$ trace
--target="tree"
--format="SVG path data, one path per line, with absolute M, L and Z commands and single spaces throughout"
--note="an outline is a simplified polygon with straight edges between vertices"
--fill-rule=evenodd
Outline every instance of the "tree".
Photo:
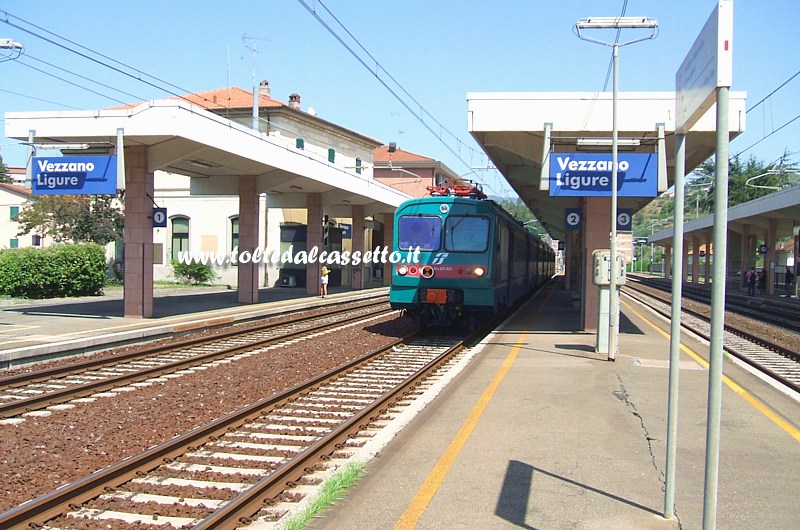
M 743 163 L 738 157 L 733 158 L 729 164 L 728 208 L 772 193 L 798 179 L 794 170 L 781 173 L 786 167 L 791 165 L 786 154 L 776 163 L 767 164 L 752 157 Z M 700 207 L 705 211 L 714 212 L 715 176 L 715 163 L 712 158 L 701 165 L 698 172 L 708 176 L 712 181 L 708 188 L 708 193 L 700 198 Z M 747 180 L 753 177 L 761 177 L 747 185 Z
M 3 160 L 2 155 L 0 155 L 0 183 L 12 183 L 13 181 L 11 176 L 8 171 L 8 167 L 5 164 Z
M 91 242 L 103 245 L 121 238 L 124 224 L 124 215 L 115 196 L 107 195 L 47 195 L 38 197 L 27 203 L 26 207 L 21 209 L 18 220 L 20 229 L 18 235 L 22 235 L 34 232 L 40 235 L 50 236 L 57 240 L 76 243 Z
M 539 221 L 521 199 L 514 201 L 507 199 L 503 199 L 497 203 L 513 217 L 525 226 L 528 231 L 541 237 L 545 235 L 546 231 Z

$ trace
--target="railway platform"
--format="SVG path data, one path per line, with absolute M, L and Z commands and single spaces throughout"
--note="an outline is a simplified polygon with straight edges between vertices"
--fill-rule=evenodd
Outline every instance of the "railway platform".
M 594 352 L 595 334 L 577 331 L 580 315 L 567 292 L 556 281 L 484 341 L 482 349 L 445 389 L 367 463 L 364 476 L 336 506 L 310 522 L 311 530 L 399 529 L 698 529 L 703 527 L 708 345 L 684 335 L 680 365 L 675 498 L 675 517 L 663 518 L 664 504 L 669 351 L 669 323 L 623 296 L 619 352 L 614 363 Z M 800 515 L 796 482 L 800 472 L 800 403 L 726 359 L 716 517 L 717 529 L 796 528 Z
M 123 317 L 122 290 L 111 291 L 104 295 L 71 299 L 21 300 L 0 300 L 0 369 L 25 363 L 30 360 L 45 360 L 57 357 L 65 351 L 90 352 L 144 340 L 164 338 L 209 327 L 222 326 L 288 311 L 343 302 L 388 293 L 388 288 L 353 290 L 333 286 L 325 299 L 305 293 L 303 289 L 281 288 L 260 289 L 258 305 L 238 303 L 236 290 L 209 288 L 167 288 L 154 290 L 154 318 L 146 319 Z

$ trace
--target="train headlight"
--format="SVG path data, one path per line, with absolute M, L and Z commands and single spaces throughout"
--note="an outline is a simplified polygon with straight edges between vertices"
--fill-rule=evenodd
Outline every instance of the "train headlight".
M 402 276 L 406 275 L 408 272 L 408 268 L 404 265 L 400 265 L 397 269 L 397 273 Z
M 482 267 L 475 267 L 473 272 L 476 276 L 480 277 L 484 276 L 485 272 L 486 272 L 484 268 Z

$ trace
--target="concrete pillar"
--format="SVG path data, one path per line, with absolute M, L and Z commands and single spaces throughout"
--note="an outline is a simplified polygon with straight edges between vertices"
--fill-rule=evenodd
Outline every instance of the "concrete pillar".
M 699 283 L 700 259 L 700 239 L 698 235 L 694 234 L 692 236 L 692 265 L 691 282 L 697 284 Z M 687 256 L 688 258 L 688 251 Z
M 352 206 L 352 251 L 361 253 L 362 259 L 364 255 L 365 237 L 363 206 Z M 352 289 L 363 289 L 365 280 L 365 271 L 369 270 L 369 266 L 363 263 L 352 266 L 351 285 Z
M 772 295 L 775 293 L 775 284 L 776 270 L 775 265 L 777 261 L 776 256 L 777 223 L 777 219 L 771 218 L 769 221 L 768 229 L 765 236 L 765 244 L 767 247 L 767 254 L 764 256 L 765 266 L 768 272 L 767 289 L 767 294 Z
M 322 226 L 323 214 L 321 203 L 321 195 L 318 193 L 309 193 L 307 196 L 307 237 L 306 248 L 307 252 L 312 252 L 313 247 L 316 247 L 317 259 L 312 263 L 308 263 L 306 267 L 306 293 L 312 295 L 316 295 L 320 294 L 320 272 L 321 266 L 318 260 L 319 254 L 322 250 L 323 246 L 323 228 Z
M 152 219 L 154 184 L 154 174 L 148 171 L 146 146 L 125 147 L 126 190 L 125 195 L 124 244 L 124 317 L 153 318 L 153 232 Z
M 597 331 L 599 316 L 599 288 L 592 283 L 591 272 L 593 268 L 593 251 L 597 249 L 608 249 L 610 245 L 610 198 L 592 198 L 585 199 L 584 216 L 583 224 L 585 239 L 585 248 L 583 264 L 583 270 L 587 271 L 583 281 L 585 289 L 583 299 L 584 331 Z
M 393 247 L 393 228 L 394 230 L 393 221 L 394 215 L 391 213 L 384 213 L 382 216 L 382 220 L 384 227 L 384 238 L 383 245 L 390 249 L 390 254 Z M 387 261 L 383 266 L 383 285 L 388 286 L 391 284 L 393 264 L 387 260 Z
M 256 190 L 256 176 L 240 176 L 239 181 L 239 252 L 249 252 L 252 257 L 259 243 L 259 196 Z M 258 289 L 259 285 L 258 278 L 259 265 L 253 259 L 246 263 L 239 263 L 237 267 L 238 281 L 238 302 L 252 304 L 258 303 L 259 294 Z
M 711 284 L 711 266 L 713 258 L 712 253 L 712 240 L 713 232 L 705 231 L 705 257 L 704 278 L 704 284 Z

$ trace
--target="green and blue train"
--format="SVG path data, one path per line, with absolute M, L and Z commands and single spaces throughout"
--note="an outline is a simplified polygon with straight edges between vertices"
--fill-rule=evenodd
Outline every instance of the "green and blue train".
M 479 319 L 497 314 L 529 294 L 554 274 L 555 254 L 553 249 L 527 230 L 499 206 L 479 192 L 451 195 L 446 192 L 435 196 L 409 200 L 399 206 L 394 217 L 393 249 L 406 256 L 417 249 L 415 263 L 397 263 L 393 265 L 389 304 L 395 309 L 404 310 L 407 315 L 418 317 L 423 325 L 446 325 L 463 321 L 473 328 Z

